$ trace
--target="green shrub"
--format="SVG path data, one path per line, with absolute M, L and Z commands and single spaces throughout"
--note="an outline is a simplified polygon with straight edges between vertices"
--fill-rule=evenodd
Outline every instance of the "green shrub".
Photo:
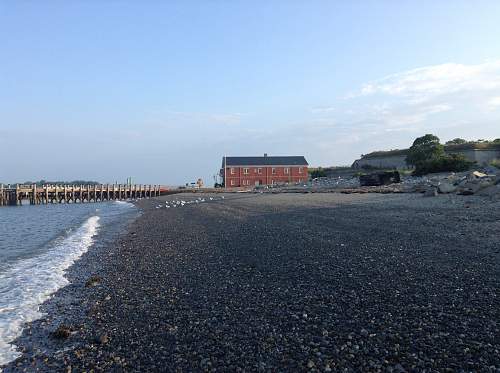
M 475 162 L 469 161 L 464 155 L 460 154 L 452 154 L 448 155 L 444 155 L 436 157 L 420 162 L 414 166 L 416 166 L 414 173 L 417 176 L 431 173 L 444 172 L 460 172 L 469 170 Z
M 490 165 L 495 167 L 500 168 L 500 159 L 496 159 L 491 162 L 490 161 Z
M 319 167 L 315 169 L 309 169 L 309 173 L 311 177 L 311 178 L 326 177 L 326 171 L 320 167 Z

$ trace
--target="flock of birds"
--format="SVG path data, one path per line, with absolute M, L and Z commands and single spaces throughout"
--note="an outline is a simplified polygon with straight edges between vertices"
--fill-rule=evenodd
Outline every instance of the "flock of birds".
M 197 198 L 198 199 L 185 201 L 186 200 L 178 200 L 178 199 L 171 201 L 165 201 L 165 204 L 161 204 L 156 206 L 156 209 L 165 208 L 171 208 L 184 207 L 185 205 L 198 204 L 207 202 L 211 201 L 224 200 L 225 196 L 221 196 L 221 198 L 210 197 L 206 198 L 199 197 Z

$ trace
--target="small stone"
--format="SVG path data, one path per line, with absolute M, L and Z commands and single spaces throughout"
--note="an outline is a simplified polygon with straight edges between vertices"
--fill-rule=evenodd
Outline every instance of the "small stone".
M 424 194 L 425 197 L 436 197 L 438 194 L 438 189 L 435 187 L 431 187 L 427 189 Z
M 102 279 L 100 276 L 91 276 L 87 281 L 85 284 L 86 287 L 93 287 L 99 285 Z
M 315 367 L 315 363 L 311 360 L 310 359 L 307 365 L 308 368 L 311 369 Z
M 105 334 L 104 334 L 99 337 L 99 343 L 104 344 L 108 343 L 109 339 L 109 337 Z
M 63 324 L 60 324 L 57 329 L 51 333 L 51 336 L 56 339 L 64 339 L 68 338 L 71 334 L 71 329 L 67 326 Z

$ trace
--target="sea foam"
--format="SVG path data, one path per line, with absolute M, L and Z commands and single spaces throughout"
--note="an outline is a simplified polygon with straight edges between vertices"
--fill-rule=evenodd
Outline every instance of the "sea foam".
M 0 366 L 17 358 L 20 354 L 12 343 L 22 332 L 24 324 L 37 319 L 43 316 L 38 307 L 60 288 L 66 286 L 69 282 L 65 277 L 65 271 L 84 253 L 90 248 L 99 226 L 99 216 L 93 216 L 88 219 L 78 228 L 67 236 L 55 242 L 53 246 L 43 254 L 17 262 L 0 274 Z

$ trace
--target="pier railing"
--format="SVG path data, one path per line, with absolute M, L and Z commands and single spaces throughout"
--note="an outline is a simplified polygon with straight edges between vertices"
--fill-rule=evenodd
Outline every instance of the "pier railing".
M 0 206 L 11 205 L 21 205 L 23 200 L 28 200 L 30 204 L 69 203 L 100 202 L 100 201 L 121 200 L 144 198 L 157 197 L 169 191 L 159 185 L 150 185 L 136 184 L 132 185 L 126 184 L 75 185 L 46 185 L 40 186 L 35 184 L 29 185 L 16 184 L 15 186 L 0 184 Z

